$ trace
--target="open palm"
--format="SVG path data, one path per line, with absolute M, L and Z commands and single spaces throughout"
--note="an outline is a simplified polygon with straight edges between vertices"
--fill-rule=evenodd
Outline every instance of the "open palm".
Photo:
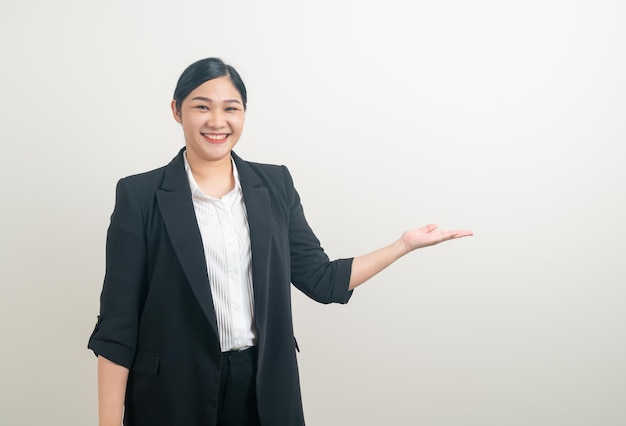
M 473 232 L 469 230 L 440 230 L 436 224 L 430 224 L 423 227 L 409 230 L 402 235 L 401 239 L 408 251 L 411 251 L 420 248 L 435 245 L 445 241 L 468 236 L 472 236 Z

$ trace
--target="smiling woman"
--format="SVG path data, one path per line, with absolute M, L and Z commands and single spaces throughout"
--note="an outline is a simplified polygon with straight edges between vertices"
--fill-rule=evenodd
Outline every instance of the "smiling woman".
M 182 126 L 186 143 L 186 156 L 196 181 L 205 194 L 220 198 L 232 188 L 232 178 L 221 181 L 214 180 L 219 176 L 227 178 L 233 174 L 228 172 L 231 167 L 230 153 L 240 138 L 243 128 L 245 116 L 245 106 L 241 93 L 233 83 L 231 76 L 223 76 L 205 82 L 196 88 L 181 102 L 177 99 L 172 100 L 171 104 L 174 117 Z M 225 173 L 215 173 L 217 167 L 229 170 Z M 210 165 L 210 169 L 201 166 L 203 163 L 206 167 Z M 209 174 L 204 172 L 210 170 Z
M 182 125 L 186 146 L 164 167 L 120 180 L 107 237 L 106 272 L 98 321 L 88 345 L 98 356 L 99 425 L 119 425 L 138 426 L 218 426 L 298 426 L 304 424 L 291 311 L 291 284 L 320 303 L 347 303 L 353 289 L 410 251 L 472 234 L 468 230 L 442 231 L 435 224 L 407 231 L 393 243 L 368 254 L 348 259 L 329 260 L 305 218 L 298 194 L 286 167 L 244 161 L 232 151 L 243 131 L 247 97 L 245 86 L 235 69 L 216 58 L 207 58 L 190 65 L 181 75 L 171 105 L 175 120 Z

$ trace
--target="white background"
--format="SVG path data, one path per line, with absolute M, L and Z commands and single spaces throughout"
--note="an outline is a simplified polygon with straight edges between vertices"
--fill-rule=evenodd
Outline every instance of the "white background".
M 183 144 L 182 132 L 170 116 L 169 104 L 178 76 L 189 63 L 206 56 L 219 56 L 239 70 L 250 91 L 246 131 L 236 150 L 245 159 L 287 165 L 295 178 L 309 221 L 331 257 L 355 256 L 391 242 L 406 229 L 435 221 L 445 228 L 471 228 L 477 236 L 415 252 L 358 289 L 348 306 L 321 306 L 294 292 L 294 312 L 307 425 L 539 426 L 626 425 L 626 268 L 625 264 L 626 4 L 622 0 L 438 1 L 168 1 L 4 1 L 0 7 L 1 268 L 0 273 L 0 425 L 96 425 L 96 359 L 85 347 L 97 317 L 104 263 L 104 242 L 118 178 L 166 164 Z

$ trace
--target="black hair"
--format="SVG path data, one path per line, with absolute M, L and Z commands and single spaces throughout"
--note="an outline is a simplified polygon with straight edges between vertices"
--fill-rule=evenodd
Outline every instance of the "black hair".
M 187 67 L 181 75 L 177 83 L 174 93 L 174 99 L 176 102 L 176 109 L 179 111 L 184 100 L 193 90 L 207 81 L 217 78 L 227 76 L 241 96 L 244 110 L 246 109 L 247 99 L 247 92 L 244 84 L 239 74 L 233 66 L 224 63 L 220 58 L 206 58 L 195 62 Z

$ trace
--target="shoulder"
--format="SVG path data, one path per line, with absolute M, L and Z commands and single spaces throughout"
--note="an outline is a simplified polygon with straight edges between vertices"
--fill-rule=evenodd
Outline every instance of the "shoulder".
M 263 163 L 244 160 L 235 156 L 235 162 L 237 166 L 240 177 L 252 185 L 262 183 L 270 187 L 289 188 L 293 187 L 292 179 L 288 169 L 285 165 Z
M 135 186 L 143 187 L 147 186 L 151 186 L 155 183 L 159 184 L 162 180 L 165 172 L 166 166 L 163 166 L 156 169 L 127 176 L 119 180 L 124 182 L 130 185 Z
M 236 163 L 240 165 L 240 162 L 248 166 L 256 172 L 261 172 L 271 174 L 281 174 L 286 167 L 283 165 L 277 164 L 263 163 L 245 160 L 238 157 L 236 158 L 240 161 Z
M 167 179 L 176 183 L 181 180 L 186 182 L 186 174 L 184 170 L 184 161 L 182 155 L 183 149 L 167 164 L 152 170 L 127 176 L 119 180 L 118 186 L 131 188 L 139 196 L 144 194 L 149 195 L 154 194 L 158 189 L 162 187 L 164 183 Z
M 155 205 L 155 199 L 159 190 L 163 188 L 168 174 L 168 170 L 173 169 L 179 169 L 172 161 L 169 164 L 152 170 L 127 176 L 120 179 L 117 184 L 116 191 L 116 204 L 120 203 L 129 202 L 143 211 L 150 211 Z M 185 178 L 184 167 L 181 162 L 179 173 L 173 173 L 182 175 L 181 179 Z
M 159 168 L 149 171 L 131 175 L 121 178 L 118 183 L 118 190 L 122 188 L 127 188 L 134 192 L 136 196 L 146 195 L 155 193 L 160 186 L 165 173 L 166 166 L 164 166 Z

